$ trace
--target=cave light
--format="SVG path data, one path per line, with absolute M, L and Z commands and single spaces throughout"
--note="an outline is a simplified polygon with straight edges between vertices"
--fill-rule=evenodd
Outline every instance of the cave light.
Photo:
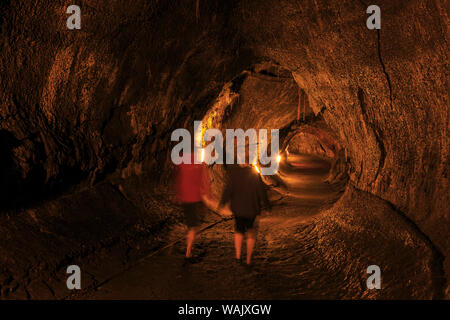
M 253 167 L 258 174 L 260 174 L 260 170 L 258 166 L 256 159 L 252 164 Z
M 205 150 L 203 147 L 201 150 L 201 161 L 203 164 L 205 157 Z

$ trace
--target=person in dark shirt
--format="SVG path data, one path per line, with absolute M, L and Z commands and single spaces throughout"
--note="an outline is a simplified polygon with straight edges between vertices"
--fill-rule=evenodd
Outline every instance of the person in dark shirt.
M 256 241 L 256 231 L 255 221 L 257 217 L 261 213 L 262 209 L 268 210 L 270 206 L 264 184 L 258 172 L 252 168 L 249 164 L 244 164 L 231 167 L 229 170 L 229 174 L 219 206 L 219 208 L 230 202 L 230 208 L 235 221 L 235 232 L 234 237 L 236 258 L 240 263 L 241 259 L 241 250 L 243 239 L 245 234 L 247 238 L 246 240 L 247 250 L 246 264 L 250 266 L 252 255 Z

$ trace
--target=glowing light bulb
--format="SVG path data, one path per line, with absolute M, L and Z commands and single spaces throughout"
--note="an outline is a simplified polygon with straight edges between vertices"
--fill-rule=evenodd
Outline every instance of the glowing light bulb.
M 279 155 L 278 154 L 276 159 L 277 163 L 280 163 L 281 161 L 281 156 Z

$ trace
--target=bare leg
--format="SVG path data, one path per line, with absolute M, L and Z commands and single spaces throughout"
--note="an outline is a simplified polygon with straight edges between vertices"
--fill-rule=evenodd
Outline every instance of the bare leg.
M 247 237 L 246 241 L 247 249 L 247 254 L 246 261 L 247 265 L 250 265 L 252 256 L 256 241 L 256 231 L 253 229 L 249 229 L 247 232 Z
M 191 258 L 192 256 L 192 247 L 195 239 L 196 233 L 196 229 L 194 228 L 190 228 L 188 231 L 186 241 L 187 241 L 186 258 Z
M 243 234 L 235 232 L 234 235 L 235 250 L 236 254 L 236 259 L 240 259 L 241 257 L 241 251 L 243 239 Z

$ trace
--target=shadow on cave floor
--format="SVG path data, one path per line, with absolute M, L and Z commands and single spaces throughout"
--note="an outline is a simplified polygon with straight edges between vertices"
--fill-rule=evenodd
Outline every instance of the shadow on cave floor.
M 311 197 L 291 197 L 271 191 L 270 196 L 274 204 L 271 214 L 260 218 L 257 248 L 255 253 L 253 270 L 249 273 L 243 266 L 235 265 L 233 257 L 233 221 L 226 220 L 203 232 L 196 243 L 194 254 L 199 261 L 194 264 L 183 267 L 184 240 L 164 249 L 145 259 L 139 264 L 108 281 L 96 290 L 84 295 L 82 299 L 276 299 L 294 299 L 339 298 L 344 278 L 337 274 L 328 272 L 321 256 L 317 251 L 311 250 L 316 237 L 312 218 L 336 201 L 338 192 L 330 187 L 323 187 L 328 169 L 324 163 L 316 159 L 296 157 L 294 163 L 285 166 L 281 171 L 285 176 L 291 177 L 291 184 L 299 195 L 299 188 L 312 188 Z M 181 224 L 176 224 L 167 236 L 167 243 L 175 242 L 184 237 L 185 229 Z M 205 216 L 205 226 L 221 220 L 211 212 Z M 306 176 L 310 178 L 305 186 L 297 180 Z M 97 282 L 102 282 L 103 275 L 96 271 Z M 304 166 L 300 169 L 296 166 L 300 161 Z M 317 194 L 323 194 L 318 199 Z

